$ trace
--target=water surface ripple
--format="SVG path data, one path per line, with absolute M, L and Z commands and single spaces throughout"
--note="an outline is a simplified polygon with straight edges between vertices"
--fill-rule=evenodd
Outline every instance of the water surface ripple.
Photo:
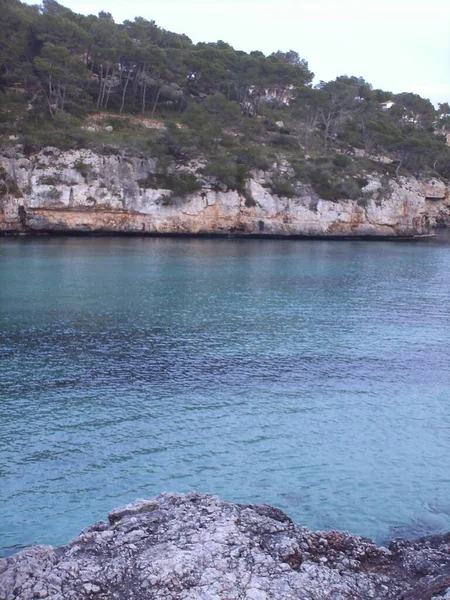
M 165 490 L 212 492 L 232 501 L 271 503 L 287 511 L 295 520 L 312 528 L 340 528 L 381 540 L 399 533 L 426 533 L 450 528 L 450 245 L 297 241 L 92 238 L 0 239 L 0 407 L 0 555 L 35 543 L 62 544 L 114 507 L 138 497 L 151 497 Z

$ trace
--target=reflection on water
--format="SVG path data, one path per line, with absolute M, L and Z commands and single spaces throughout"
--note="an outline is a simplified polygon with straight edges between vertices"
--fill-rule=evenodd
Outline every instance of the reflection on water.
M 164 490 L 213 492 L 233 501 L 271 503 L 285 510 L 299 522 L 313 528 L 339 528 L 381 539 L 407 528 L 425 532 L 449 529 L 450 371 L 450 246 L 438 243 L 340 242 L 304 241 L 59 238 L 55 239 L 0 239 L 1 416 L 0 423 L 0 543 L 3 553 L 34 543 L 63 543 L 112 508 L 137 497 L 153 496 Z

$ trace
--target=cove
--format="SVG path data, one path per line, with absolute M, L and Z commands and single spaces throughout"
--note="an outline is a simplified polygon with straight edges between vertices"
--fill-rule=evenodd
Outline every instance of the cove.
M 142 238 L 59 238 L 0 239 L 0 506 L 0 554 L 5 555 L 32 544 L 62 544 L 111 509 L 139 497 L 152 497 L 164 491 L 215 493 L 232 502 L 261 502 L 275 505 L 311 529 L 343 529 L 381 541 L 396 535 L 417 535 L 450 529 L 450 407 L 450 245 L 435 243 L 358 242 Z

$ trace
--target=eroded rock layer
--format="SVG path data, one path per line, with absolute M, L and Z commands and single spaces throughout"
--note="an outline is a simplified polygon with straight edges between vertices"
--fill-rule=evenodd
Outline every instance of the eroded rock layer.
M 425 600 L 450 598 L 450 534 L 414 542 L 396 541 L 388 548 L 378 547 L 370 540 L 340 532 L 312 532 L 295 524 L 280 510 L 264 505 L 245 505 L 225 503 L 215 496 L 191 493 L 187 494 L 163 494 L 152 500 L 140 500 L 109 513 L 107 522 L 102 521 L 88 528 L 66 546 L 57 548 L 38 546 L 0 561 L 0 596 L 1 600 L 62 599 L 93 600 L 261 600 L 385 599 Z
M 178 199 L 169 189 L 155 189 L 149 178 L 159 170 L 155 159 L 114 155 L 104 156 L 87 150 L 61 151 L 54 148 L 47 148 L 29 158 L 18 149 L 6 151 L 0 157 L 1 190 L 0 197 L 0 233 L 46 233 L 50 232 L 87 233 L 189 234 L 330 237 L 403 237 L 428 235 L 436 228 L 450 225 L 450 196 L 448 187 L 438 180 L 419 180 L 413 177 L 401 177 L 397 180 L 375 173 L 366 175 L 367 182 L 358 200 L 346 199 L 334 201 L 321 199 L 311 187 L 300 182 L 295 183 L 295 197 L 290 198 L 277 196 L 270 190 L 270 178 L 273 174 L 255 171 L 243 191 L 229 190 L 218 182 L 199 177 L 202 189 Z M 200 163 L 178 168 L 179 172 L 200 174 Z

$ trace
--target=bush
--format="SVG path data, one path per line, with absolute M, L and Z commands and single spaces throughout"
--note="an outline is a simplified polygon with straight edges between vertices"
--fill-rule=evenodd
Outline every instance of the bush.
M 92 165 L 88 163 L 86 163 L 82 160 L 81 159 L 77 161 L 76 161 L 74 165 L 75 170 L 79 172 L 82 176 L 86 178 L 92 170 Z
M 25 154 L 29 155 L 47 146 L 55 147 L 61 150 L 69 150 L 87 148 L 104 155 L 115 154 L 120 154 L 125 151 L 136 156 L 144 155 L 145 156 L 162 154 L 166 153 L 166 147 L 161 140 L 162 136 L 160 132 L 133 125 L 129 128 L 119 127 L 111 133 L 102 130 L 93 132 L 82 128 L 76 123 L 70 122 L 66 128 L 61 122 L 43 121 L 39 123 L 28 123 L 23 127 L 19 142 L 24 145 Z M 116 119 L 118 123 L 126 120 Z
M 306 162 L 298 160 L 299 161 L 295 161 L 292 163 L 292 167 L 294 170 L 295 176 L 298 180 L 303 181 L 307 179 L 308 173 L 308 166 Z
M 357 182 L 352 178 L 348 178 L 343 181 L 339 186 L 341 193 L 343 198 L 354 199 L 352 200 L 358 199 L 361 195 L 361 189 Z
M 0 198 L 8 194 L 16 198 L 22 198 L 23 196 L 22 192 L 18 186 L 16 181 L 7 174 L 5 169 L 0 166 Z
M 41 132 L 33 131 L 27 132 L 20 136 L 19 143 L 23 145 L 25 154 L 29 155 L 37 151 L 46 146 L 51 146 L 56 147 L 62 150 L 74 149 L 74 142 L 70 135 L 64 132 L 44 130 L 40 131 Z
M 46 197 L 49 199 L 54 200 L 58 200 L 61 198 L 62 192 L 63 191 L 59 190 L 55 187 L 53 187 L 47 192 Z
M 271 142 L 272 145 L 289 149 L 299 149 L 299 143 L 297 138 L 293 136 L 289 135 L 279 134 L 281 135 L 276 135 L 272 137 Z
M 366 178 L 362 177 L 356 177 L 356 179 L 355 179 L 360 188 L 364 188 L 369 182 Z
M 39 184 L 42 185 L 48 185 L 55 186 L 59 184 L 60 182 L 59 178 L 55 176 L 42 176 L 39 180 Z
M 309 174 L 309 181 L 312 187 L 317 194 L 323 199 L 332 201 L 336 201 L 342 197 L 342 192 L 337 185 L 333 184 L 328 178 L 322 171 L 318 169 L 313 169 Z
M 158 170 L 163 173 L 167 173 L 167 172 L 169 168 L 173 163 L 173 157 L 172 157 L 168 155 L 163 155 L 158 158 Z
M 366 207 L 369 205 L 370 199 L 366 197 L 360 197 L 357 201 L 358 206 L 365 208 Z
M 139 187 L 146 189 L 169 189 L 177 197 L 182 197 L 200 190 L 202 186 L 201 182 L 197 180 L 194 174 L 190 173 L 164 174 L 150 174 L 144 179 L 137 180 Z
M 245 199 L 245 206 L 248 208 L 255 207 L 257 204 L 253 197 L 248 194 L 249 193 L 244 193 Z
M 273 194 L 283 197 L 292 198 L 296 196 L 296 191 L 292 184 L 289 180 L 281 178 L 273 178 L 269 186 Z
M 197 179 L 194 174 L 190 173 L 179 173 L 179 174 L 167 176 L 168 186 L 174 193 L 176 197 L 177 196 L 182 197 L 189 194 L 193 193 L 202 189 L 202 184 Z
M 268 171 L 271 167 L 271 162 L 266 154 L 260 148 L 251 147 L 247 148 L 244 148 L 237 153 L 237 161 L 242 164 L 246 165 L 250 169 L 256 169 L 264 171 Z
M 9 91 L 2 87 L 0 93 L 0 132 L 7 134 L 16 133 L 20 127 L 23 121 L 27 116 L 27 103 L 24 96 L 13 91 Z
M 140 188 L 145 189 L 158 189 L 164 186 L 160 186 L 157 181 L 156 176 L 148 173 L 148 177 L 137 180 L 137 183 Z
M 52 120 L 51 121 L 51 126 L 56 129 L 64 131 L 73 131 L 77 129 L 81 126 L 82 122 L 81 120 L 69 113 L 65 111 L 57 111 Z
M 128 131 L 132 129 L 138 130 L 142 127 L 134 125 L 129 117 L 119 117 L 109 116 L 102 120 L 102 124 L 105 126 L 112 126 L 114 131 Z
M 340 168 L 344 168 L 344 169 L 348 167 L 352 164 L 352 159 L 348 156 L 341 154 L 337 154 L 333 159 L 333 163 L 336 167 Z
M 228 156 L 222 156 L 211 161 L 204 169 L 204 174 L 216 177 L 225 185 L 229 188 L 243 191 L 249 176 L 249 169 L 247 165 L 239 164 Z
M 166 130 L 158 134 L 156 141 L 153 147 L 153 155 L 157 157 L 163 157 L 168 156 L 177 161 L 182 163 L 196 157 L 199 153 L 198 149 L 199 143 L 195 138 L 190 130 L 184 128 L 180 128 L 173 120 L 166 123 Z

